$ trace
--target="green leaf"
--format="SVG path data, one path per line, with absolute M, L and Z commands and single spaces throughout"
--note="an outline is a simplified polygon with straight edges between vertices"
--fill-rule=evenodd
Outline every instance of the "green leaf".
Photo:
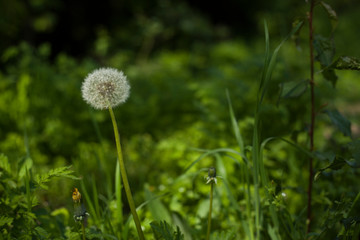
M 217 239 L 226 240 L 232 240 L 236 238 L 236 235 L 235 230 L 226 230 L 228 231 L 223 231 L 219 232 L 217 231 L 211 235 L 210 239 L 213 240 L 219 240 Z
M 300 34 L 301 30 L 304 25 L 304 23 L 303 19 L 297 19 L 292 23 L 292 27 L 294 28 L 299 24 L 300 24 L 296 31 L 296 33 L 295 31 L 292 37 L 291 37 L 292 39 L 295 43 L 297 49 L 299 50 L 301 49 L 300 44 Z
M 295 98 L 299 97 L 304 93 L 306 92 L 309 82 L 308 80 L 304 80 L 300 81 L 293 81 L 285 82 L 280 84 L 281 91 L 281 95 L 279 95 L 283 98 Z
M 266 48 L 265 53 L 265 62 L 263 72 L 261 79 L 259 88 L 259 92 L 261 92 L 261 96 L 258 103 L 260 105 L 263 100 L 264 96 L 267 91 L 270 80 L 272 76 L 272 73 L 275 67 L 278 53 L 284 43 L 295 33 L 300 29 L 303 23 L 304 22 L 299 22 L 274 50 L 272 55 L 270 55 L 269 47 L 270 45 L 269 41 L 269 37 L 267 25 L 265 20 L 264 28 L 265 26 L 265 44 Z
M 35 227 L 35 231 L 36 233 L 37 239 L 49 239 L 51 236 L 46 230 L 38 226 L 39 227 Z
M 333 68 L 331 67 L 335 53 L 335 47 L 332 39 L 323 37 L 319 35 L 316 35 L 314 41 L 314 49 L 315 49 L 317 53 L 316 60 L 320 62 L 322 69 L 322 73 L 325 79 L 329 81 L 335 86 L 337 79 L 337 77 Z
M 167 222 L 171 222 L 171 216 L 169 212 L 159 198 L 155 198 L 153 193 L 151 191 L 150 193 L 149 187 L 150 186 L 146 185 L 144 190 L 145 192 L 145 199 L 149 201 L 148 206 L 151 213 L 154 219 L 160 221 L 160 220 L 164 220 Z
M 117 206 L 116 211 L 116 215 L 118 223 L 122 224 L 123 222 L 123 212 L 122 207 L 123 209 L 122 196 L 122 188 L 121 175 L 119 161 L 115 161 L 117 162 L 116 165 L 115 184 L 115 197 Z
M 230 97 L 228 90 L 227 89 L 226 93 L 229 106 L 230 117 L 234 133 L 240 149 L 240 152 L 243 153 L 244 151 L 244 144 L 242 136 L 236 119 L 233 109 Z
M 150 225 L 153 231 L 155 239 L 158 240 L 162 239 L 167 240 L 182 240 L 184 239 L 184 235 L 181 232 L 178 226 L 175 232 L 172 226 L 170 226 L 166 221 L 156 222 L 158 221 L 154 221 L 150 223 Z
M 5 172 L 10 173 L 11 173 L 11 167 L 8 160 L 8 157 L 3 154 L 0 154 L 0 169 L 3 169 Z
M 50 181 L 53 177 L 63 177 L 72 179 L 76 180 L 80 180 L 80 178 L 74 176 L 71 174 L 75 172 L 74 171 L 69 169 L 73 166 L 65 166 L 67 167 L 62 167 L 50 170 L 48 173 L 42 174 L 37 174 L 35 177 L 35 181 L 39 187 L 46 189 L 49 188 L 44 184 Z
M 332 163 L 330 165 L 323 169 L 324 170 L 328 169 L 337 170 L 341 169 L 346 163 L 346 162 L 343 158 L 337 157 L 336 157 Z
M 341 169 L 343 166 L 347 164 L 347 161 L 344 159 L 340 157 L 335 157 L 335 159 L 326 167 L 321 169 L 315 174 L 314 179 L 315 181 L 319 178 L 322 173 L 323 172 L 328 169 L 337 170 Z
M 320 35 L 316 35 L 314 39 L 314 49 L 315 49 L 317 53 L 316 60 L 318 60 L 321 64 L 323 67 L 330 66 L 332 63 L 333 58 L 335 54 L 335 47 L 332 39 L 328 38 L 326 38 Z
M 334 87 L 335 87 L 336 83 L 338 78 L 334 70 L 335 69 L 326 68 L 324 70 L 323 68 L 322 74 L 325 79 L 331 82 Z
M 331 21 L 332 26 L 332 30 L 333 32 L 335 28 L 336 28 L 338 20 L 337 14 L 336 13 L 329 4 L 326 3 L 322 1 L 320 3 L 321 5 L 327 13 L 329 18 Z
M 347 230 L 345 231 L 348 231 L 352 225 L 357 224 L 360 222 L 360 217 L 356 216 L 357 217 L 353 217 L 343 218 L 341 221 L 341 223 L 345 226 L 343 227 Z
M 315 158 L 320 159 L 318 160 L 324 161 L 328 160 L 330 162 L 334 161 L 336 157 L 336 154 L 333 152 L 324 152 L 314 151 L 313 153 Z
M 0 216 L 0 226 L 9 225 L 13 222 L 14 219 L 12 217 Z
M 342 115 L 336 110 L 327 110 L 325 111 L 330 118 L 333 125 L 337 127 L 345 136 L 350 136 L 351 138 L 351 122 Z
M 332 68 L 340 70 L 360 70 L 360 59 L 353 57 L 345 56 L 341 56 L 331 65 L 331 69 Z
M 356 140 L 348 144 L 349 149 L 353 157 L 356 161 L 360 161 L 360 140 Z
M 25 176 L 27 171 L 28 171 L 32 168 L 33 164 L 33 162 L 31 158 L 29 157 L 27 157 L 21 166 L 20 170 L 19 171 L 19 179 L 21 179 Z
M 248 162 L 247 156 L 230 148 L 220 148 L 218 149 L 211 150 L 207 150 L 197 149 L 199 150 L 206 153 L 204 153 L 190 164 L 184 171 L 184 174 L 196 164 L 203 159 L 208 156 L 210 156 L 214 154 L 222 152 L 234 154 L 240 156 L 245 163 L 247 164 Z M 237 159 L 236 161 L 240 164 L 240 163 Z
M 331 6 L 326 3 L 322 1 L 320 3 L 324 9 L 325 9 L 328 14 L 329 18 L 332 20 L 338 20 L 336 12 L 331 8 Z

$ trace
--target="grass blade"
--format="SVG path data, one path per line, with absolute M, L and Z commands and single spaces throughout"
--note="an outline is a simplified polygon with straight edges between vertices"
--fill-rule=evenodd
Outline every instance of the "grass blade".
M 230 117 L 234 133 L 240 149 L 240 151 L 243 155 L 244 151 L 244 144 L 242 136 L 238 126 L 237 120 L 236 120 L 232 105 L 230 97 L 229 92 L 230 91 L 226 90 L 226 93 L 229 106 Z

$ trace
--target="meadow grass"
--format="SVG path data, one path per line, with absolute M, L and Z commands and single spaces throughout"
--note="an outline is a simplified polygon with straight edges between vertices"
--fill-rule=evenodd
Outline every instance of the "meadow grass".
M 237 239 L 259 240 L 302 239 L 358 239 L 360 232 L 360 222 L 358 214 L 360 194 L 355 185 L 337 183 L 339 190 L 333 189 L 332 181 L 343 181 L 337 176 L 343 176 L 348 184 L 356 179 L 360 142 L 346 137 L 348 123 L 339 112 L 333 111 L 327 114 L 345 136 L 334 135 L 346 144 L 335 144 L 322 151 L 314 151 L 315 134 L 310 149 L 306 148 L 307 140 L 298 142 L 298 138 L 306 138 L 307 133 L 287 133 L 286 137 L 265 136 L 266 112 L 269 108 L 267 98 L 273 98 L 275 66 L 281 49 L 287 40 L 299 31 L 304 22 L 298 23 L 284 40 L 271 51 L 268 26 L 264 21 L 265 49 L 261 74 L 256 82 L 256 98 L 251 107 L 250 130 L 243 126 L 246 116 L 239 115 L 233 104 L 239 101 L 235 88 L 223 91 L 222 106 L 228 113 L 226 127 L 208 110 L 209 123 L 231 131 L 233 136 L 214 140 L 217 145 L 212 148 L 180 148 L 187 144 L 181 141 L 188 138 L 195 138 L 198 128 L 206 129 L 207 124 L 179 130 L 179 135 L 155 142 L 152 137 L 141 135 L 135 144 L 126 139 L 124 146 L 120 145 L 120 136 L 115 115 L 117 111 L 112 109 L 114 102 L 105 99 L 107 106 L 103 107 L 103 102 L 97 102 L 96 109 L 108 108 L 115 138 L 116 156 L 110 140 L 104 138 L 102 130 L 109 123 L 103 115 L 91 110 L 88 115 L 93 125 L 96 144 L 84 144 L 84 156 L 80 155 L 74 161 L 74 167 L 59 167 L 40 172 L 33 160 L 28 134 L 30 125 L 20 120 L 20 128 L 24 130 L 24 156 L 17 161 L 12 161 L 4 155 L 0 155 L 1 204 L 0 233 L 7 239 L 159 239 L 220 239 L 224 240 Z M 48 206 L 38 207 L 40 194 L 49 191 L 50 180 L 57 177 L 66 190 L 72 184 L 79 188 L 83 201 L 90 216 L 82 213 L 80 221 L 71 205 L 53 210 Z M 19 101 L 28 102 L 25 89 L 31 78 L 23 77 L 19 84 Z M 304 172 L 301 162 L 311 158 L 316 164 Z M 71 200 L 70 193 L 57 191 L 53 196 L 63 199 Z M 118 110 L 123 119 L 127 113 L 139 114 L 137 110 Z M 281 93 L 282 98 L 297 95 L 295 88 L 285 94 Z M 17 115 L 25 117 L 27 112 L 25 103 Z M 312 183 L 319 192 L 312 197 Z M 241 79 L 237 79 L 237 86 L 242 88 Z M 208 171 L 208 179 L 203 178 L 204 171 Z M 328 152 L 335 145 L 337 152 Z M 209 173 L 214 165 L 215 176 Z M 309 187 L 305 191 L 303 186 L 306 181 Z M 327 129 L 321 124 L 319 132 Z M 129 185 L 135 188 L 134 197 Z M 310 125 L 314 134 L 314 120 Z M 129 160 L 126 170 L 124 160 Z M 328 70 L 331 66 L 326 66 L 322 71 Z M 198 91 L 199 96 L 206 91 Z M 157 151 L 147 151 L 153 147 Z M 288 203 L 286 193 L 290 193 Z M 120 125 L 125 131 L 127 126 Z M 315 86 L 312 78 L 311 87 Z M 58 164 L 63 165 L 61 158 Z M 311 112 L 313 119 L 314 107 Z M 320 216 L 315 218 L 315 212 Z

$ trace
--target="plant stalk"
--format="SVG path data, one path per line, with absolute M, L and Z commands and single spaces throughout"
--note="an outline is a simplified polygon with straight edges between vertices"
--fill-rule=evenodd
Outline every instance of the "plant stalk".
M 214 181 L 211 181 L 210 184 L 211 184 L 210 187 L 211 185 L 210 194 L 210 204 L 209 209 L 208 222 L 207 235 L 206 239 L 208 240 L 210 239 L 211 223 L 212 208 L 213 196 L 213 191 Z
M 116 144 L 118 159 L 120 167 L 121 177 L 122 175 L 123 184 L 128 201 L 130 208 L 136 227 L 138 233 L 139 239 L 144 240 L 144 235 L 142 231 L 140 221 L 138 217 L 133 199 L 127 176 L 124 162 L 122 152 L 120 141 L 120 137 L 115 117 L 114 113 L 111 106 L 109 104 L 109 110 L 111 117 L 114 130 Z
M 81 223 L 82 226 L 82 230 L 83 240 L 86 240 L 85 235 L 85 227 L 84 220 L 82 220 Z
M 315 86 L 314 77 L 314 64 L 313 33 L 313 13 L 315 2 L 315 0 L 311 0 L 310 5 L 310 10 L 308 18 L 309 24 L 309 39 L 310 61 L 310 76 L 311 98 L 311 119 L 309 135 L 310 139 L 310 152 L 314 151 L 314 139 L 315 113 L 315 101 L 314 84 Z M 307 218 L 307 233 L 309 233 L 311 229 L 311 224 L 312 210 L 311 206 L 312 200 L 313 176 L 313 157 L 310 157 L 309 162 L 309 172 L 308 187 Z

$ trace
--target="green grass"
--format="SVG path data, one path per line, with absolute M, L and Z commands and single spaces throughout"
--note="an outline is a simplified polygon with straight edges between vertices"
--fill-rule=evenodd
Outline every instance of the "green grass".
M 58 56 L 53 63 L 38 54 L 38 50 L 22 45 L 18 47 L 18 54 L 1 74 L 0 119 L 0 200 L 0 235 L 5 239 L 81 239 L 83 227 L 73 220 L 72 187 L 77 187 L 82 194 L 85 206 L 90 215 L 84 225 L 86 239 L 137 239 L 137 228 L 131 212 L 137 212 L 145 239 L 205 239 L 208 235 L 210 239 L 335 239 L 357 239 L 360 233 L 358 176 L 359 150 L 358 133 L 352 132 L 353 136 L 344 136 L 341 130 L 347 113 L 340 110 L 335 117 L 322 111 L 320 107 L 327 101 L 330 107 L 350 103 L 356 106 L 357 88 L 346 86 L 339 80 L 339 93 L 318 73 L 317 100 L 316 106 L 319 110 L 315 135 L 317 149 L 313 152 L 308 151 L 308 91 L 297 91 L 300 85 L 292 83 L 307 76 L 308 67 L 302 60 L 307 53 L 294 51 L 290 39 L 301 26 L 297 25 L 274 49 L 270 43 L 269 33 L 265 22 L 265 41 L 252 43 L 250 47 L 241 42 L 227 40 L 206 50 L 196 49 L 192 52 L 163 51 L 146 62 L 130 64 L 124 60 L 114 65 L 128 74 L 132 88 L 132 96 L 127 103 L 112 112 L 113 122 L 115 114 L 121 130 L 122 147 L 118 139 L 114 145 L 114 131 L 107 113 L 89 110 L 80 97 L 80 84 L 86 73 L 97 67 L 98 63 L 89 59 L 78 62 L 68 56 Z M 313 230 L 306 236 L 307 162 L 309 157 L 314 158 L 316 177 L 314 181 L 313 212 Z M 133 197 L 133 210 L 128 207 L 122 170 L 119 155 L 126 163 L 127 176 Z M 212 166 L 216 167 L 218 184 L 206 185 L 206 169 Z M 359 74 L 352 72 L 338 76 L 346 76 L 347 85 L 357 81 Z M 114 52 L 113 60 L 104 60 L 114 63 L 114 59 L 129 59 Z M 350 118 L 357 119 L 356 113 Z

